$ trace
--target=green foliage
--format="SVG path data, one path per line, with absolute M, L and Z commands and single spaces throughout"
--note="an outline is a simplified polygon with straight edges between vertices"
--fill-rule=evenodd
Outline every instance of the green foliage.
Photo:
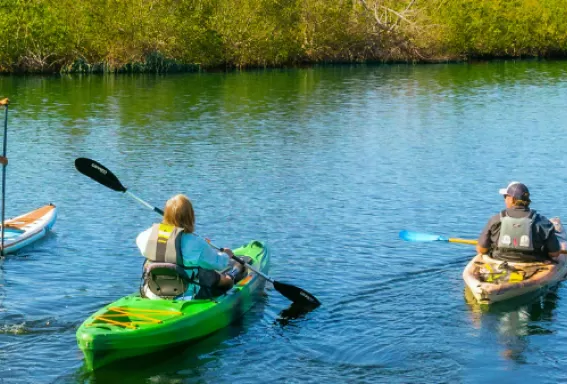
M 566 55 L 567 49 L 567 8 L 561 0 L 235 0 L 1 0 L 0 5 L 0 28 L 4 37 L 0 42 L 0 72 L 162 72 L 199 70 L 217 67 L 234 67 L 238 68 L 293 65 L 304 62 L 420 60 L 425 61 L 483 56 L 503 57 Z
M 7 68 L 20 69 L 25 69 L 33 71 L 49 71 L 59 62 L 65 60 L 67 54 L 72 54 L 72 46 L 69 41 L 70 29 L 64 17 L 59 16 L 56 9 L 46 1 L 30 0 L 4 0 L 0 9 L 0 29 L 7 38 L 3 39 L 0 48 L 0 71 Z
M 437 2 L 439 7 L 435 15 L 436 23 L 443 25 L 444 33 L 442 37 L 448 50 L 456 54 L 463 54 L 469 56 L 510 56 L 514 57 L 531 56 L 565 55 L 567 48 L 567 8 L 563 0 L 442 0 Z
M 213 12 L 207 22 L 208 29 L 214 31 L 223 49 L 220 53 L 226 64 L 240 67 L 278 65 L 295 61 L 300 57 L 301 47 L 297 31 L 299 16 L 299 0 L 217 0 Z

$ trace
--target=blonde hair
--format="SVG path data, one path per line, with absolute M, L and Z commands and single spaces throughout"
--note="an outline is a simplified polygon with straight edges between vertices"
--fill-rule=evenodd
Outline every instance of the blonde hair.
M 183 228 L 185 233 L 193 233 L 195 225 L 195 216 L 193 207 L 191 202 L 187 196 L 179 194 L 167 200 L 164 211 L 163 223 Z

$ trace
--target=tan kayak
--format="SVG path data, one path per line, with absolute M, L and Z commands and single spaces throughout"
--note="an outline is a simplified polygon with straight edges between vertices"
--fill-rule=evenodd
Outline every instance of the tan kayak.
M 561 254 L 555 262 L 522 263 L 508 262 L 494 259 L 487 255 L 477 255 L 468 263 L 463 272 L 463 279 L 476 300 L 481 304 L 491 304 L 538 291 L 544 291 L 562 281 L 567 276 L 567 255 Z M 563 249 L 567 249 L 567 235 L 558 218 L 550 219 L 554 224 Z

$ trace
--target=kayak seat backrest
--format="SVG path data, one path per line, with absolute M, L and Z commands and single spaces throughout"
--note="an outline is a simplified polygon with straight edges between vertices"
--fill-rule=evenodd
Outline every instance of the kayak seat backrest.
M 157 296 L 164 298 L 174 298 L 183 294 L 186 292 L 189 286 L 194 280 L 187 273 L 185 269 L 175 264 L 154 262 L 147 262 L 144 268 L 144 283 L 151 292 Z

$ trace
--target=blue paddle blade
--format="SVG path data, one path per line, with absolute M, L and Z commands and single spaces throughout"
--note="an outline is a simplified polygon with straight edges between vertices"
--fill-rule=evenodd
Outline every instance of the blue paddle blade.
M 405 241 L 420 242 L 443 241 L 448 241 L 448 239 L 442 236 L 430 234 L 411 231 L 404 230 L 399 233 L 399 237 Z

